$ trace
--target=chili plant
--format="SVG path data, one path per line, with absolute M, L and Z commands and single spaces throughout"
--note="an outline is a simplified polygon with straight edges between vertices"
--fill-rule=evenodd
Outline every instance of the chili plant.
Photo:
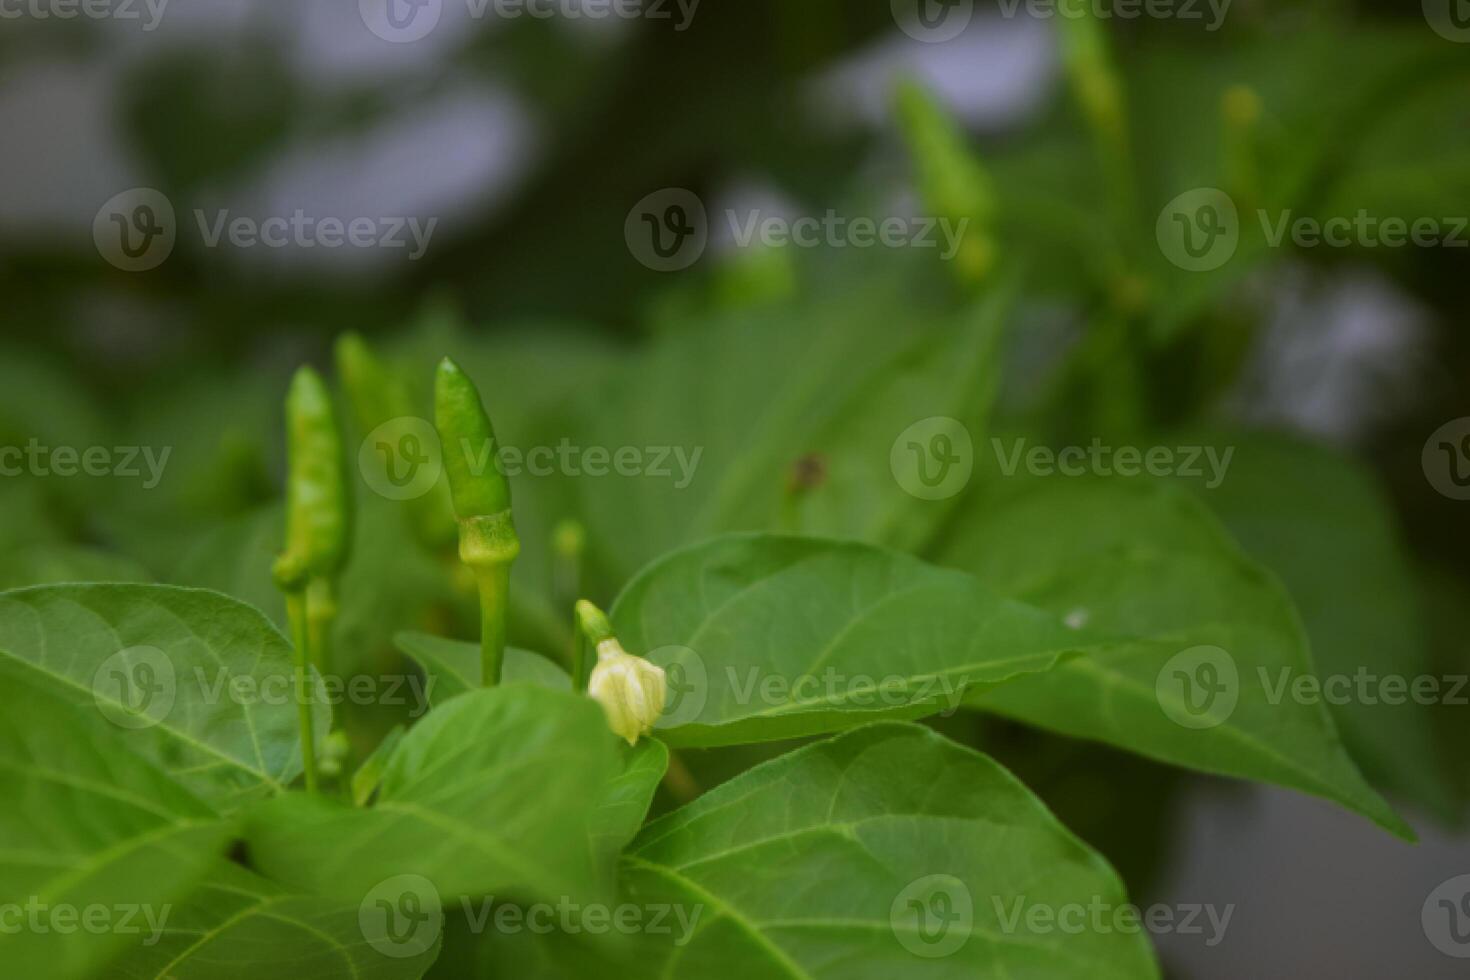
M 1007 180 L 1027 159 L 982 160 L 940 106 L 916 86 L 902 88 L 896 108 L 927 208 L 969 222 L 955 263 L 773 255 L 719 266 L 711 290 L 675 294 L 641 344 L 621 348 L 562 327 L 484 341 L 436 314 L 390 348 L 345 335 L 335 347 L 340 396 L 309 366 L 286 386 L 284 503 L 254 500 L 268 473 L 265 431 L 209 440 L 205 460 L 229 475 L 228 518 L 201 522 L 156 583 L 138 557 L 167 551 L 129 508 L 89 499 L 80 524 L 115 550 L 60 545 L 16 571 L 0 603 L 0 961 L 14 977 L 741 977 L 1159 977 L 1157 955 L 1139 929 L 1047 927 L 1061 908 L 1125 909 L 1147 871 L 1127 832 L 1159 827 L 1176 770 L 1271 784 L 1319 797 L 1408 840 L 1415 832 L 1383 794 L 1451 820 L 1463 809 L 1426 714 L 1281 696 L 1281 685 L 1364 661 L 1425 673 L 1426 646 L 1373 640 L 1418 629 L 1405 564 L 1371 478 L 1325 447 L 1219 425 L 1202 404 L 1162 406 L 1147 381 L 1168 357 L 1211 349 L 1221 323 L 1207 300 L 1223 284 L 1152 270 L 1136 219 L 1143 187 L 1122 73 L 1095 23 L 1065 20 L 1062 44 L 1101 201 L 1075 293 L 1089 329 L 1040 380 L 1015 397 L 1020 297 L 1047 290 L 1052 269 L 1024 262 L 1077 208 L 1043 207 Z M 1260 95 L 1237 87 L 1223 97 L 1224 171 L 1244 195 L 1270 193 Z M 1124 802 L 1103 817 L 1046 795 L 1058 770 Z M 18 524 L 46 527 L 47 508 L 7 497 Z M 1081 430 L 1121 448 L 1108 457 L 1065 441 Z M 129 922 L 76 929 L 66 909 Z M 1196 394 L 1218 390 L 1217 362 L 1204 358 Z M 242 392 L 229 393 L 241 417 L 269 417 Z M 5 929 L 12 907 L 49 927 Z

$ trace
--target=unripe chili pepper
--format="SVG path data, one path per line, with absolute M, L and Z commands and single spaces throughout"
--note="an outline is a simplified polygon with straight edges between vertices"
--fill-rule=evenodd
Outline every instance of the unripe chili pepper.
M 284 592 L 294 642 L 298 714 L 306 786 L 310 792 L 317 788 L 317 773 L 310 693 L 310 665 L 314 659 L 319 670 L 325 671 L 325 637 L 330 625 L 332 581 L 345 561 L 350 530 L 350 513 L 342 442 L 330 393 L 319 375 L 309 367 L 301 367 L 294 376 L 285 402 L 288 457 L 286 535 L 285 549 L 274 565 L 275 579 Z M 322 608 L 313 616 L 312 603 Z
M 330 393 L 322 379 L 311 367 L 303 367 L 294 375 L 286 402 L 288 445 L 286 549 L 277 564 L 279 583 L 287 590 L 304 588 L 306 578 L 335 576 L 345 562 L 350 532 L 350 512 L 342 442 Z
M 897 95 L 898 117 L 917 170 L 917 184 L 925 206 L 938 216 L 960 223 L 963 236 L 957 258 L 957 268 L 964 279 L 974 281 L 983 278 L 994 264 L 997 251 L 993 236 L 995 197 L 991 177 L 967 145 L 962 130 L 930 93 L 917 84 L 910 82 L 900 85 Z
M 479 587 L 482 623 L 482 668 L 484 685 L 492 686 L 499 683 L 506 636 L 510 567 L 520 548 L 512 520 L 509 483 L 496 465 L 497 446 L 493 429 L 473 381 L 447 356 L 438 367 L 435 386 L 435 421 L 455 515 L 459 525 L 460 558 L 474 573 Z
M 645 659 L 628 653 L 613 634 L 607 616 L 592 603 L 581 599 L 576 606 L 579 629 L 584 638 L 596 648 L 597 660 L 587 685 L 587 692 L 602 705 L 611 729 L 631 745 L 651 730 L 663 711 L 667 692 L 666 674 L 661 668 Z
M 1115 217 L 1121 228 L 1133 219 L 1136 199 L 1131 149 L 1122 83 L 1113 61 L 1106 34 L 1096 14 L 1084 0 L 1061 0 L 1070 7 L 1066 15 L 1058 18 L 1058 39 L 1063 63 L 1069 76 L 1074 94 L 1091 128 Z

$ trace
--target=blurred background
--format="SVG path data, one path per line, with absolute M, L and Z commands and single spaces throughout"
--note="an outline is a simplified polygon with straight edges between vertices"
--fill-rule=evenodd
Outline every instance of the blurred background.
M 882 280 L 868 313 L 896 337 L 956 291 L 1013 269 L 1017 300 L 999 413 L 1030 421 L 1044 402 L 1056 430 L 1088 433 L 1229 423 L 1309 442 L 1331 456 L 1297 492 L 1318 502 L 1325 542 L 1373 541 L 1323 552 L 1339 574 L 1327 583 L 1282 566 L 1320 651 L 1324 636 L 1376 652 L 1411 645 L 1448 671 L 1468 668 L 1470 507 L 1425 452 L 1438 430 L 1469 440 L 1470 318 L 1470 10 L 1464 2 L 1161 2 L 1152 16 L 1123 2 L 1095 3 L 1088 28 L 1040 2 L 665 0 L 632 7 L 587 1 L 374 0 L 309 4 L 264 0 L 0 0 L 0 445 L 169 447 L 159 482 L 0 476 L 0 586 L 86 575 L 203 583 L 279 605 L 238 555 L 268 559 L 278 537 L 254 515 L 280 492 L 280 397 L 299 362 L 331 366 L 333 340 L 350 329 L 421 372 L 446 348 L 483 364 L 511 345 L 511 374 L 487 396 L 499 420 L 530 404 L 545 415 L 582 396 L 621 359 L 716 312 L 838 308 Z M 980 735 L 1079 832 L 1119 865 L 1139 902 L 1236 904 L 1222 942 L 1186 934 L 1155 937 L 1171 977 L 1458 977 L 1467 967 L 1431 944 L 1419 920 L 1425 894 L 1470 866 L 1464 815 L 1466 706 L 1436 721 L 1446 790 L 1392 795 L 1424 840 L 1414 848 L 1327 804 L 1283 791 L 1172 775 L 1151 764 L 1004 727 Z M 973 222 L 952 262 L 920 249 L 751 246 L 741 228 L 752 217 L 819 215 L 968 216 Z M 1342 246 L 1273 241 L 1255 214 L 1430 219 L 1441 233 L 1433 244 L 1389 247 L 1356 230 Z M 1221 188 L 1239 212 L 1226 259 L 1194 269 L 1165 240 L 1175 201 Z M 927 106 L 948 120 L 983 176 L 955 191 L 951 174 L 926 170 Z M 1244 504 L 1231 530 L 1268 541 L 1281 530 Z M 614 591 L 625 568 L 606 560 L 591 589 Z M 639 235 L 644 221 L 677 245 L 671 258 Z M 394 609 L 362 632 L 386 635 Z

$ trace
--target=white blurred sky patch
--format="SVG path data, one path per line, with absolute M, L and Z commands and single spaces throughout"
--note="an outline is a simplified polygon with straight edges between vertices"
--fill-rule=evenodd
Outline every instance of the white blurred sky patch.
M 832 66 L 815 79 L 809 92 L 819 112 L 839 123 L 857 123 L 877 128 L 890 126 L 894 86 L 903 78 L 913 78 L 930 88 L 968 127 L 977 130 L 998 129 L 1018 124 L 1038 110 L 1052 95 L 1059 69 L 1052 25 L 1035 18 L 977 14 L 958 37 L 939 43 L 922 42 L 896 31 L 866 49 Z
M 354 137 L 297 147 L 280 158 L 247 187 L 221 189 L 196 204 L 212 216 L 219 208 L 259 220 L 273 216 L 289 216 L 301 208 L 310 217 L 366 218 L 410 217 L 437 219 L 433 238 L 448 237 L 507 195 L 527 171 L 537 142 L 533 124 L 510 93 L 467 84 Z M 334 248 L 243 249 L 241 261 L 271 264 L 305 262 L 325 267 L 354 269 L 404 261 L 403 250 L 343 247 Z M 186 236 L 197 237 L 198 227 L 191 212 Z

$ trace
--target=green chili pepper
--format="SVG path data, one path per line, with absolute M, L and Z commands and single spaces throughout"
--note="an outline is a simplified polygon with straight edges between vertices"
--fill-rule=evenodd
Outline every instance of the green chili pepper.
M 275 579 L 284 592 L 296 653 L 295 670 L 304 773 L 308 791 L 317 789 L 317 772 L 309 690 L 311 685 L 310 664 L 326 671 L 326 640 L 335 608 L 331 582 L 346 560 L 350 527 L 350 515 L 342 443 L 330 394 L 318 373 L 304 366 L 294 375 L 286 402 L 288 455 L 286 548 L 274 564 Z
M 294 376 L 286 402 L 288 443 L 287 514 L 286 549 L 277 565 L 279 582 L 285 590 L 304 588 L 308 577 L 336 575 L 345 561 L 350 531 L 348 496 L 342 443 L 330 394 L 319 374 L 304 366 Z
M 1106 34 L 1096 15 L 1083 0 L 1061 0 L 1071 6 L 1066 15 L 1058 18 L 1059 46 L 1074 94 L 1091 128 L 1116 219 L 1121 227 L 1133 219 L 1136 198 L 1128 127 L 1121 80 L 1114 64 Z
M 956 265 L 962 278 L 973 281 L 983 278 L 994 264 L 997 251 L 993 236 L 995 197 L 991 176 L 968 147 L 962 130 L 931 94 L 915 83 L 910 82 L 900 85 L 897 95 L 898 116 L 918 173 L 917 185 L 926 207 L 939 216 L 961 224 L 962 239 Z
M 520 549 L 512 519 L 508 481 L 496 465 L 497 446 L 493 429 L 474 384 L 452 360 L 446 357 L 439 365 L 435 385 L 436 420 L 445 471 L 459 528 L 460 558 L 475 574 L 479 587 L 482 622 L 482 667 L 484 683 L 491 687 L 499 682 L 504 652 L 509 593 L 509 569 Z

